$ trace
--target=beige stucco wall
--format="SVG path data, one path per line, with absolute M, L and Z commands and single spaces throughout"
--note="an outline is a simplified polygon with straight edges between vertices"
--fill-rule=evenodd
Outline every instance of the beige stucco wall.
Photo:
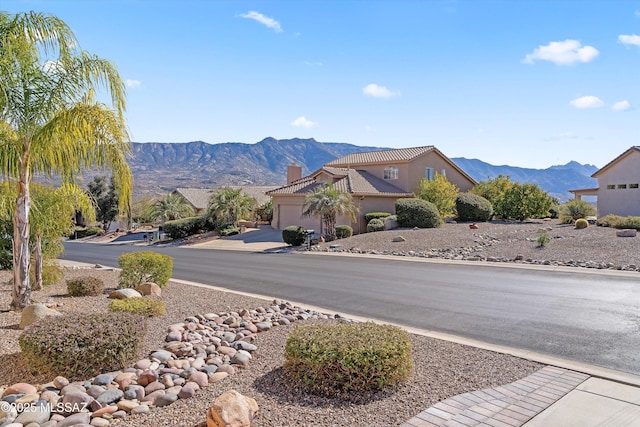
M 471 189 L 473 185 L 466 177 L 459 172 L 439 155 L 435 152 L 431 151 L 420 157 L 415 159 L 409 164 L 408 179 L 411 186 L 407 191 L 414 192 L 417 190 L 420 180 L 426 177 L 426 167 L 433 168 L 435 173 L 441 173 L 444 169 L 447 180 L 457 186 L 461 192 L 465 192 Z
M 640 151 L 634 150 L 604 171 L 597 175 L 599 189 L 597 195 L 598 199 L 597 204 L 598 216 L 603 216 L 609 214 L 614 214 L 624 216 L 640 216 L 640 188 L 630 188 L 630 184 L 640 184 Z M 617 187 L 622 184 L 626 184 L 627 188 L 623 189 Z M 616 189 L 608 189 L 608 185 L 614 185 Z

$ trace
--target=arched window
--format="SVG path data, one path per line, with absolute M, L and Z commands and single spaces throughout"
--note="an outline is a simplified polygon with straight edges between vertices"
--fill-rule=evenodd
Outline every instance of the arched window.
M 398 179 L 398 168 L 395 166 L 389 166 L 384 169 L 384 179 L 387 180 L 394 180 Z

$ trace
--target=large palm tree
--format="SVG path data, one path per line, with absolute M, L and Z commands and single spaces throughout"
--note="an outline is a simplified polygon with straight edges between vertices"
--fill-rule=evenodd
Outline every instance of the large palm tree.
M 358 207 L 354 204 L 350 195 L 338 189 L 331 183 L 320 186 L 306 196 L 303 205 L 303 216 L 319 216 L 324 226 L 324 233 L 328 241 L 336 239 L 336 232 L 335 227 L 338 216 L 347 215 L 350 219 L 355 220 L 358 212 Z
M 247 196 L 243 193 L 241 188 L 221 187 L 214 192 L 210 199 L 207 214 L 209 218 L 214 220 L 215 223 L 219 224 L 223 223 L 237 225 L 239 220 L 247 217 L 254 212 L 256 205 L 256 201 L 254 198 Z
M 183 197 L 177 194 L 168 193 L 161 199 L 154 202 L 151 213 L 151 215 L 154 219 L 163 222 L 193 216 L 194 212 L 193 208 L 187 202 Z
M 130 203 L 133 179 L 125 157 L 130 151 L 130 144 L 123 114 L 125 106 L 125 86 L 114 64 L 83 51 L 70 28 L 61 20 L 53 16 L 34 12 L 11 15 L 0 11 L 0 172 L 14 180 L 17 187 L 16 209 L 14 214 L 13 263 L 14 281 L 11 308 L 18 310 L 30 304 L 31 287 L 29 281 L 30 258 L 29 249 L 31 195 L 29 189 L 33 173 L 42 173 L 49 176 L 58 174 L 66 181 L 71 181 L 86 167 L 111 168 L 120 188 L 119 211 L 126 214 Z M 109 104 L 98 102 L 95 93 L 110 96 Z

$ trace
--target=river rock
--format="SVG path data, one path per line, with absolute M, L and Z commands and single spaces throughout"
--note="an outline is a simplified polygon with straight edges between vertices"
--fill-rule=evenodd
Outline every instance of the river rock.
M 155 400 L 155 405 L 156 407 L 160 407 L 167 406 L 173 403 L 177 400 L 178 400 L 178 395 L 176 394 L 171 393 L 167 393 L 157 397 Z
M 616 236 L 619 237 L 636 237 L 637 233 L 637 230 L 635 229 L 622 229 L 616 231 Z
M 22 310 L 20 323 L 19 326 L 22 330 L 23 329 L 28 326 L 44 319 L 49 316 L 62 316 L 62 313 L 58 312 L 57 310 L 46 307 L 44 304 L 33 304 L 27 306 Z
M 90 413 L 86 412 L 79 412 L 81 413 L 76 413 L 69 416 L 60 421 L 56 425 L 56 427 L 71 427 L 79 425 L 90 425 Z
M 139 292 L 133 289 L 128 288 L 124 288 L 122 289 L 118 289 L 114 291 L 109 294 L 109 298 L 114 299 L 142 298 L 142 296 Z
M 15 422 L 25 425 L 25 426 L 31 423 L 35 423 L 39 425 L 44 423 L 48 421 L 51 415 L 49 407 L 40 405 L 31 405 L 25 407 L 24 411 L 15 419 Z
M 146 296 L 161 296 L 161 290 L 160 286 L 155 283 L 151 282 L 147 282 L 140 285 L 136 288 L 136 292 L 137 290 L 141 295 Z
M 97 401 L 104 405 L 108 405 L 116 402 L 120 400 L 123 396 L 123 391 L 119 389 L 111 389 L 106 391 L 96 398 Z
M 253 419 L 259 408 L 255 399 L 243 395 L 234 390 L 231 390 L 224 393 L 216 399 L 207 413 L 207 427 L 237 427 L 250 426 Z
M 28 394 L 37 393 L 37 388 L 27 383 L 16 383 L 5 389 L 2 395 L 2 398 L 9 395 L 14 395 L 21 394 L 23 395 Z M 15 399 L 22 397 L 21 395 Z

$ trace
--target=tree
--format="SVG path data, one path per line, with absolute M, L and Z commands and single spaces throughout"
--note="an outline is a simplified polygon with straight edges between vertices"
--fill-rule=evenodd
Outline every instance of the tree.
M 221 187 L 214 192 L 210 199 L 206 216 L 214 223 L 219 225 L 224 224 L 232 224 L 237 226 L 240 219 L 246 218 L 253 214 L 257 204 L 255 199 L 244 194 L 241 188 Z
M 151 212 L 151 216 L 153 220 L 162 222 L 175 220 L 192 216 L 194 215 L 194 210 L 183 197 L 177 194 L 168 193 L 161 199 L 156 201 L 153 205 Z
M 324 233 L 329 241 L 336 239 L 336 233 L 335 229 L 337 217 L 343 215 L 347 215 L 354 221 L 358 212 L 357 206 L 354 204 L 350 195 L 337 189 L 331 182 L 330 184 L 320 186 L 306 196 L 303 203 L 303 211 L 302 215 L 307 217 L 314 216 L 319 216 L 324 226 Z
M 97 175 L 88 185 L 88 191 L 95 203 L 96 215 L 96 220 L 100 222 L 105 232 L 109 230 L 112 222 L 118 218 L 118 195 L 115 180 L 112 176 L 108 185 L 106 176 L 102 175 Z
M 471 193 L 482 197 L 488 200 L 495 208 L 500 199 L 509 188 L 514 185 L 509 176 L 504 176 L 500 173 L 496 178 L 485 181 L 481 181 L 470 190 Z M 501 214 L 496 211 L 497 216 Z
M 47 176 L 60 175 L 64 182 L 70 182 L 85 168 L 111 168 L 120 191 L 119 211 L 128 214 L 132 188 L 132 176 L 125 157 L 130 151 L 130 144 L 124 118 L 125 98 L 125 86 L 114 64 L 82 50 L 78 41 L 68 25 L 54 16 L 33 12 L 14 14 L 0 12 L 0 172 L 16 181 L 17 195 L 14 215 L 13 262 L 14 283 L 12 293 L 11 309 L 20 310 L 30 303 L 30 252 L 29 247 L 31 199 L 30 185 L 33 173 L 42 173 Z M 110 104 L 97 102 L 95 92 L 110 96 Z
M 522 221 L 528 218 L 541 217 L 547 216 L 551 207 L 553 206 L 553 201 L 551 197 L 536 184 L 526 183 L 524 184 L 514 183 L 502 196 L 499 200 L 495 209 L 503 218 L 511 218 Z
M 450 183 L 444 175 L 436 173 L 433 179 L 429 180 L 423 178 L 420 182 L 417 194 L 417 197 L 430 202 L 434 204 L 443 218 L 451 217 L 455 215 L 455 200 L 459 193 L 458 187 L 454 184 Z

